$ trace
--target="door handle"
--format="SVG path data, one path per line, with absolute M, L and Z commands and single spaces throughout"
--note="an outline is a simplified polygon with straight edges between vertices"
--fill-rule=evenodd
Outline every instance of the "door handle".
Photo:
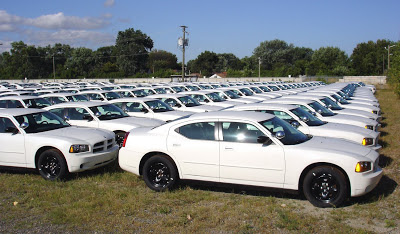
M 171 146 L 176 147 L 180 147 L 182 145 L 175 143 Z
M 225 150 L 233 150 L 233 148 L 231 147 L 225 147 Z

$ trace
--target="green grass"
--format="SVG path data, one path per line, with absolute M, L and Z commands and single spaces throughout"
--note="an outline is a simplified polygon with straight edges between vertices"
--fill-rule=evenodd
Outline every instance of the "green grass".
M 381 159 L 384 175 L 379 185 L 370 193 L 362 197 L 350 199 L 344 207 L 328 209 L 315 208 L 300 196 L 252 189 L 215 187 L 192 184 L 184 184 L 178 189 L 162 193 L 156 193 L 147 188 L 142 179 L 128 172 L 124 172 L 114 165 L 75 175 L 67 182 L 50 182 L 43 180 L 36 172 L 0 170 L 0 232 L 145 232 L 233 232 L 238 233 L 281 232 L 335 233 L 352 232 L 360 233 L 381 232 L 399 233 L 400 211 L 400 195 L 397 186 L 400 181 L 399 164 L 400 101 L 396 98 L 392 90 L 380 89 L 376 95 L 380 101 L 384 117 L 381 138 L 381 143 L 386 146 L 382 149 Z

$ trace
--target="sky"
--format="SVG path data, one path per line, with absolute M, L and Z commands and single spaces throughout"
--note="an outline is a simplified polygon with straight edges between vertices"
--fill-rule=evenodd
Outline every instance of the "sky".
M 282 40 L 297 47 L 305 47 L 316 50 L 322 47 L 338 47 L 350 56 L 354 48 L 360 43 L 385 39 L 396 42 L 400 40 L 400 0 L 394 0 L 266 0 L 117 0 L 70 0 L 66 1 L 50 0 L 3 0 L 0 6 L 0 52 L 9 51 L 12 42 L 21 41 L 28 45 L 41 46 L 53 45 L 57 43 L 67 44 L 75 48 L 84 47 L 95 50 L 100 47 L 114 45 L 118 32 L 131 28 L 140 30 L 152 39 L 154 43 L 153 49 L 164 50 L 177 55 L 178 60 L 182 62 L 182 53 L 177 44 L 178 38 L 183 36 L 181 25 L 187 26 L 189 45 L 186 49 L 186 61 L 193 59 L 206 50 L 218 53 L 232 53 L 240 58 L 251 56 L 255 48 L 262 42 L 277 39 Z

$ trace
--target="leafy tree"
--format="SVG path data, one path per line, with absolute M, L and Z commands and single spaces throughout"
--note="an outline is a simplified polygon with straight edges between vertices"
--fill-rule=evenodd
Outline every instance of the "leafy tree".
M 150 37 L 143 33 L 139 30 L 134 30 L 132 27 L 124 31 L 119 31 L 116 41 L 116 45 L 115 45 L 118 57 L 116 62 L 121 70 L 128 76 L 133 75 L 139 72 L 144 72 L 146 69 L 147 62 L 149 55 L 148 56 L 149 51 L 153 48 L 153 41 Z
M 77 48 L 73 50 L 71 58 L 66 62 L 65 66 L 70 69 L 76 74 L 80 76 L 86 77 L 90 76 L 90 72 L 91 72 L 94 66 L 95 58 L 94 60 L 93 52 L 92 50 L 87 48 L 81 47 L 82 48 Z
M 388 71 L 388 83 L 393 87 L 396 94 L 400 99 L 400 42 L 398 42 L 397 44 L 396 42 L 396 47 L 391 48 L 392 54 L 393 54 L 390 59 L 390 68 Z
M 237 70 L 241 70 L 243 67 L 243 65 L 239 58 L 237 58 L 234 54 L 230 53 L 224 53 L 220 54 L 217 54 L 218 58 L 218 62 L 216 65 L 215 71 L 218 72 L 224 72 L 230 70 L 228 69 Z
M 180 68 L 177 62 L 177 57 L 176 55 L 166 51 L 162 50 L 154 50 L 149 53 L 148 65 L 149 67 L 153 72 L 153 73 L 160 70 L 176 69 Z
M 322 47 L 315 51 L 312 56 L 312 60 L 307 70 L 307 74 L 314 75 L 340 75 L 338 76 L 345 75 L 348 71 L 348 58 L 345 52 L 336 47 Z
M 188 62 L 188 66 L 192 73 L 193 72 L 198 72 L 202 74 L 202 75 L 209 76 L 214 72 L 217 64 L 219 60 L 218 56 L 215 52 L 205 51 L 200 54 L 195 60 L 192 60 Z
M 253 54 L 255 58 L 260 58 L 262 62 L 261 65 L 262 69 L 272 70 L 275 64 L 291 64 L 293 59 L 291 57 L 291 52 L 294 47 L 292 44 L 288 44 L 284 41 L 276 39 L 274 40 L 261 42 L 259 46 L 255 48 Z
M 387 52 L 384 48 L 393 43 L 389 41 L 385 40 L 378 40 L 376 43 L 372 41 L 368 41 L 367 43 L 359 43 L 354 49 L 352 54 L 350 58 L 351 60 L 351 66 L 353 70 L 355 75 L 378 75 L 383 74 L 384 61 L 387 56 Z

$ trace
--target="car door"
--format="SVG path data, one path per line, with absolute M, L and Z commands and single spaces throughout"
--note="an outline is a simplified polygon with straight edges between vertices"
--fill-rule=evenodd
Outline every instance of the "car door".
M 169 153 L 178 161 L 181 171 L 181 178 L 199 180 L 212 181 L 219 182 L 219 142 L 215 140 L 215 122 L 193 122 L 178 126 L 176 126 L 171 128 L 167 139 L 167 145 Z
M 99 126 L 99 122 L 97 118 L 95 117 L 88 111 L 84 108 L 76 107 L 74 108 L 65 108 L 67 116 L 69 117 L 69 121 L 67 122 L 72 125 L 90 127 L 98 128 Z
M 271 141 L 267 143 L 258 143 L 257 138 L 262 135 L 266 135 L 261 130 L 252 123 L 240 122 L 221 122 L 220 125 L 221 132 L 220 136 L 222 139 L 220 142 L 220 182 L 243 184 L 273 187 L 283 187 L 285 171 L 285 163 L 284 152 L 282 146 L 276 144 Z
M 23 134 L 17 131 L 15 132 L 10 131 L 17 128 L 13 122 L 8 118 L 4 117 L 0 117 L 0 140 L 1 144 L 0 151 L 0 161 L 1 165 L 9 166 L 22 167 L 26 167 L 25 148 L 25 139 Z

